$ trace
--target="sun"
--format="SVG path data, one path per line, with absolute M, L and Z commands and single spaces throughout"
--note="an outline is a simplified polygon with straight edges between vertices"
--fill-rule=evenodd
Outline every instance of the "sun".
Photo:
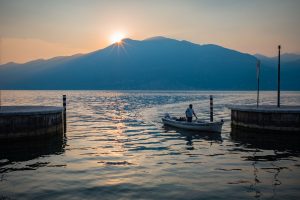
M 120 33 L 121 32 L 117 32 L 113 34 L 113 36 L 112 34 L 110 38 L 112 43 L 121 43 L 122 39 L 124 38 L 124 34 Z

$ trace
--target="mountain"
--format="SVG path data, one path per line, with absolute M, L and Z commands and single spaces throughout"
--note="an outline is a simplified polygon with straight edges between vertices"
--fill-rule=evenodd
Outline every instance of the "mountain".
M 154 37 L 140 41 L 127 38 L 123 40 L 121 44 L 113 44 L 103 49 L 89 53 L 66 57 L 59 57 L 47 60 L 39 60 L 33 61 L 23 64 L 10 63 L 0 66 L 0 85 L 1 89 L 107 89 L 111 90 L 115 89 L 119 90 L 124 89 L 139 89 L 190 90 L 196 89 L 203 90 L 256 90 L 256 57 L 252 55 L 243 53 L 216 45 L 210 44 L 201 45 L 192 43 L 186 40 L 181 41 L 163 37 Z M 289 90 L 300 90 L 298 78 L 300 70 L 299 65 L 292 64 L 283 69 L 282 74 L 282 89 Z M 262 62 L 261 79 L 261 89 L 276 89 L 277 71 L 276 65 Z
M 289 53 L 285 53 L 280 56 L 281 60 L 281 62 L 286 63 L 293 62 L 299 60 L 300 60 L 300 55 L 296 54 Z M 273 63 L 278 62 L 278 56 L 273 57 L 269 57 L 259 54 L 255 54 L 254 56 L 259 59 L 263 61 L 273 62 L 275 62 Z
M 296 54 L 286 53 L 285 54 L 281 54 L 280 58 L 281 62 L 281 88 L 285 90 L 299 90 L 300 86 L 300 55 Z M 266 84 L 271 85 L 273 81 L 276 85 L 277 83 L 277 78 L 278 60 L 278 56 L 272 57 L 268 57 L 263 55 L 257 54 L 253 55 L 262 62 L 262 66 L 263 72 L 267 77 L 268 73 L 272 78 L 267 80 L 266 77 L 265 80 L 269 82 Z
M 280 58 L 281 62 L 281 64 L 285 65 L 286 64 L 290 64 L 294 65 L 299 66 L 300 56 L 300 55 L 296 54 L 288 53 L 284 53 L 286 54 L 281 54 Z M 254 56 L 258 59 L 265 63 L 269 65 L 278 65 L 278 56 L 273 57 L 269 57 L 259 54 L 255 54 Z

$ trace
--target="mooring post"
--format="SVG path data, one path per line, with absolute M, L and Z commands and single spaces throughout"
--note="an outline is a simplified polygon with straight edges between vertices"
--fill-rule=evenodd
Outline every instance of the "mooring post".
M 67 129 L 66 118 L 66 95 L 63 95 L 63 112 L 64 126 L 64 132 L 65 134 Z
M 277 107 L 280 107 L 280 53 L 281 45 L 278 45 L 278 89 L 277 94 L 278 92 L 277 97 Z
M 213 97 L 214 96 L 210 95 L 210 121 L 213 122 Z

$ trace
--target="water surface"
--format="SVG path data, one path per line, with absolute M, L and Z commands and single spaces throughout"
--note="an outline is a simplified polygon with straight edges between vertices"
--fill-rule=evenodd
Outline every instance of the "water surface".
M 26 144 L 5 144 L 0 147 L 0 199 L 186 199 L 299 199 L 300 193 L 300 142 L 298 138 L 277 139 L 273 137 L 260 137 L 244 138 L 232 133 L 230 125 L 230 111 L 225 106 L 229 104 L 255 104 L 256 97 L 255 92 L 203 92 L 199 91 L 187 92 L 151 91 L 145 92 L 137 91 L 2 91 L 2 102 L 6 105 L 50 105 L 57 106 L 62 104 L 62 93 L 67 95 L 67 112 L 68 130 L 64 138 L 56 138 L 37 142 L 31 141 Z M 166 112 L 178 116 L 183 116 L 188 104 L 193 103 L 195 111 L 200 119 L 209 119 L 209 94 L 214 94 L 214 106 L 215 120 L 223 119 L 225 123 L 221 134 L 199 133 L 184 131 L 163 126 L 160 119 Z M 291 105 L 300 104 L 300 92 L 282 92 L 282 104 Z M 261 97 L 262 104 L 276 104 L 276 92 L 262 92 Z

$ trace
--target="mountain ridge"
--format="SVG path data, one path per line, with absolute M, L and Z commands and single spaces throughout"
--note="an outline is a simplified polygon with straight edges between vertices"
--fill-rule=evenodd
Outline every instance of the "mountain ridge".
M 252 55 L 212 44 L 197 44 L 183 40 L 176 40 L 159 36 L 148 40 L 143 40 L 123 39 L 122 43 L 117 43 L 110 45 L 105 48 L 85 54 L 74 56 L 55 57 L 51 59 L 39 61 L 33 61 L 23 64 L 14 64 L 10 66 L 0 67 L 0 87 L 3 89 L 117 89 L 134 89 L 151 90 L 155 89 L 162 90 L 192 90 L 196 89 L 205 90 L 256 90 L 256 57 Z M 290 67 L 283 69 L 282 89 L 300 90 L 296 75 L 300 72 L 299 67 Z M 262 89 L 276 89 L 276 70 L 267 63 L 262 63 Z M 289 77 L 284 77 L 287 73 Z

